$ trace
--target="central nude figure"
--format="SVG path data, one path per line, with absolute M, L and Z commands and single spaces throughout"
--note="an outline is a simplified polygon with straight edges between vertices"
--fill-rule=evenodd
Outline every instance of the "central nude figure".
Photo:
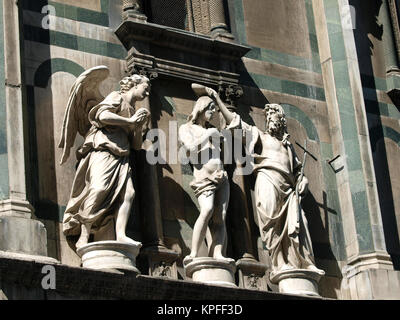
M 193 173 L 194 179 L 190 184 L 199 203 L 200 209 L 200 214 L 194 225 L 191 252 L 184 260 L 185 265 L 195 258 L 199 256 L 199 251 L 202 243 L 207 237 L 208 255 L 216 259 L 233 260 L 225 257 L 227 235 L 225 222 L 230 193 L 228 177 L 220 157 L 221 151 L 221 133 L 214 127 L 210 125 L 216 110 L 215 101 L 209 97 L 207 92 L 208 88 L 193 84 L 192 87 L 199 97 L 194 106 L 192 113 L 188 118 L 188 122 L 179 128 L 179 138 L 186 150 L 193 168 Z

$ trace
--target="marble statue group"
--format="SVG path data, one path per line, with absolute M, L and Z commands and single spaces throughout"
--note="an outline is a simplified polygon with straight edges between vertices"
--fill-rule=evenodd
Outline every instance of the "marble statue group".
M 264 109 L 266 130 L 262 130 L 245 122 L 238 114 L 230 111 L 215 90 L 198 84 L 191 84 L 197 99 L 187 120 L 179 129 L 179 141 L 184 146 L 193 168 L 193 179 L 190 185 L 199 205 L 199 214 L 193 228 L 191 253 L 182 260 L 187 276 L 197 281 L 234 286 L 235 261 L 226 256 L 227 240 L 226 218 L 230 194 L 230 185 L 223 161 L 220 157 L 223 138 L 222 133 L 210 124 L 218 113 L 224 118 L 227 130 L 241 130 L 243 139 L 250 142 L 245 145 L 246 151 L 254 160 L 252 171 L 256 179 L 254 187 L 256 210 L 260 235 L 271 260 L 270 279 L 278 283 L 282 292 L 294 292 L 288 287 L 301 286 L 301 281 L 316 279 L 324 274 L 315 264 L 307 220 L 300 203 L 307 191 L 308 181 L 302 172 L 302 166 L 289 139 L 284 109 L 278 104 L 267 104 Z M 63 219 L 63 231 L 65 235 L 74 237 L 76 250 L 84 257 L 85 253 L 95 256 L 97 251 L 104 258 L 104 252 L 117 251 L 123 255 L 123 246 L 131 258 L 133 268 L 141 243 L 126 236 L 125 230 L 135 196 L 130 159 L 131 149 L 140 149 L 143 141 L 142 127 L 149 120 L 150 112 L 145 108 L 135 109 L 135 103 L 146 98 L 150 92 L 150 81 L 147 77 L 135 74 L 120 80 L 120 89 L 104 97 L 100 94 L 99 85 L 109 74 L 108 67 L 100 66 L 88 70 L 78 77 L 71 89 L 63 124 L 60 146 L 63 150 L 61 164 L 66 161 L 78 133 L 84 137 L 84 142 L 76 152 L 78 163 L 70 197 Z M 115 240 L 90 242 L 90 236 L 111 224 L 115 232 Z M 205 239 L 209 256 L 201 256 L 200 248 Z M 211 155 L 204 161 L 199 161 L 200 155 L 205 153 Z M 122 258 L 113 267 L 123 269 Z M 307 285 L 298 292 L 309 293 Z M 296 279 L 290 283 L 287 279 Z

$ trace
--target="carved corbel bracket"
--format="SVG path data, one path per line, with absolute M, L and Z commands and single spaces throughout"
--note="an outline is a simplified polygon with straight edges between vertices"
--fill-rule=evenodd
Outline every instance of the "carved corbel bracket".
M 265 278 L 266 274 L 267 266 L 261 263 L 254 259 L 242 258 L 235 263 L 237 267 L 239 275 L 239 286 L 243 288 L 250 289 L 261 290 L 268 291 L 267 282 Z
M 178 279 L 176 261 L 179 257 L 178 253 L 174 251 L 161 246 L 154 246 L 152 247 L 148 247 L 143 249 L 141 253 L 142 256 L 145 257 L 146 263 L 148 270 L 149 276 L 157 276 L 164 277 L 172 279 Z

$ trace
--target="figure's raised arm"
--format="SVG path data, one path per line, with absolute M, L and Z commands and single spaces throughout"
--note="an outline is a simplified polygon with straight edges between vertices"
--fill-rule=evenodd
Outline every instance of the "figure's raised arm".
M 233 119 L 234 118 L 234 114 L 228 110 L 228 109 L 222 100 L 217 92 L 213 89 L 212 88 L 206 87 L 206 91 L 209 97 L 215 100 L 222 114 L 226 121 L 227 125 L 229 125 Z

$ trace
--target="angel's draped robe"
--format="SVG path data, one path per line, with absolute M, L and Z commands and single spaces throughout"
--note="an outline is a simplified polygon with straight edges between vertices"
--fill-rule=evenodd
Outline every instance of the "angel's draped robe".
M 119 92 L 112 92 L 100 103 L 92 108 L 88 115 L 91 127 L 86 136 L 83 144 L 77 151 L 77 156 L 79 163 L 73 183 L 70 199 L 67 205 L 63 221 L 63 231 L 65 235 L 79 235 L 81 231 L 81 224 L 92 223 L 92 230 L 96 231 L 106 226 L 114 217 L 121 203 L 125 187 L 131 176 L 132 170 L 129 163 L 129 157 L 134 131 L 118 126 L 105 125 L 99 119 L 99 115 L 106 110 L 124 117 L 132 117 L 135 111 L 131 105 L 123 100 Z
M 306 268 L 311 265 L 315 265 L 311 241 L 306 218 L 303 210 L 299 208 L 295 190 L 301 167 L 301 163 L 298 159 L 290 142 L 286 140 L 282 142 L 288 153 L 290 165 L 289 171 L 273 158 L 268 157 L 267 149 L 260 153 L 257 147 L 267 148 L 261 141 L 268 134 L 242 121 L 239 115 L 234 113 L 235 117 L 227 128 L 232 130 L 241 128 L 243 140 L 247 140 L 246 152 L 251 155 L 253 160 L 250 165 L 252 170 L 256 174 L 255 193 L 256 210 L 261 238 L 270 254 L 272 271 L 279 272 L 285 264 L 295 268 Z M 299 224 L 297 220 L 298 209 L 300 209 L 301 218 Z

